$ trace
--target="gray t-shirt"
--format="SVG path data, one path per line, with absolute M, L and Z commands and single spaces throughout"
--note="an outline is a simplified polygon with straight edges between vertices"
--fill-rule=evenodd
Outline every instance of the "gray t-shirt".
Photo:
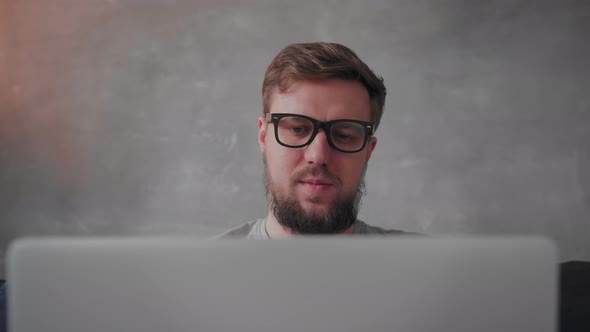
M 258 239 L 270 239 L 265 226 L 266 219 L 263 218 L 243 224 L 220 235 L 216 238 L 220 239 L 231 238 Z M 358 235 L 415 235 L 415 233 L 410 233 L 399 230 L 388 230 L 378 227 L 369 225 L 362 221 L 357 219 L 353 228 L 353 234 Z

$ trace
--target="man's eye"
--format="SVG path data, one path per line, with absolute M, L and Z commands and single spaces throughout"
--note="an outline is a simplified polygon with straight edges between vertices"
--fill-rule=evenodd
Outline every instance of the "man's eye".
M 353 139 L 353 137 L 349 135 L 341 133 L 337 133 L 335 138 L 340 141 L 348 141 L 352 139 Z
M 358 133 L 347 131 L 341 130 L 343 131 L 337 131 L 333 132 L 333 139 L 339 142 L 344 143 L 348 143 L 357 142 L 361 137 Z
M 300 126 L 296 127 L 291 127 L 290 130 L 294 133 L 304 133 L 308 130 L 304 127 Z

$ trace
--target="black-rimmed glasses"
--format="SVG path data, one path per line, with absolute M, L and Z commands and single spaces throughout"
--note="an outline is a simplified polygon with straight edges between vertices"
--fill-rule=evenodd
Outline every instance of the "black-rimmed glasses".
M 366 145 L 369 139 L 374 134 L 374 123 L 348 119 L 341 119 L 323 122 L 304 115 L 285 113 L 266 113 L 266 121 L 274 123 L 274 130 L 276 139 L 279 144 L 286 147 L 295 148 L 303 147 L 311 143 L 316 136 L 320 128 L 324 129 L 329 145 L 336 150 L 345 153 L 354 153 L 362 150 Z

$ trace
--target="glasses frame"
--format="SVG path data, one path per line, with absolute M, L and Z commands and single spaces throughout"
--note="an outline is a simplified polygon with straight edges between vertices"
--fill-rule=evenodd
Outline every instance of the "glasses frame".
M 319 130 L 320 129 L 324 129 L 330 147 L 342 153 L 355 153 L 364 149 L 368 141 L 374 134 L 375 127 L 374 123 L 350 119 L 340 119 L 328 121 L 320 121 L 304 115 L 289 113 L 266 113 L 266 122 L 268 123 L 272 122 L 274 126 L 275 140 L 281 145 L 290 148 L 300 148 L 309 145 L 315 138 Z M 297 145 L 289 145 L 284 143 L 279 139 L 278 128 L 278 122 L 284 117 L 297 117 L 306 119 L 312 122 L 314 126 L 313 132 L 306 143 Z M 342 122 L 352 122 L 360 124 L 365 128 L 365 135 L 363 143 L 359 149 L 351 151 L 343 150 L 337 147 L 333 142 L 330 133 L 331 126 L 337 123 L 341 123 Z

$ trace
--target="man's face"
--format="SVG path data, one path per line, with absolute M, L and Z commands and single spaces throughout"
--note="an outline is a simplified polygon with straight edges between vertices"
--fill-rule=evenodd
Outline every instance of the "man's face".
M 283 214 L 273 208 L 273 212 L 279 223 L 297 233 L 317 232 L 324 233 L 342 231 L 344 226 L 336 219 L 342 219 L 342 213 L 346 214 L 355 213 L 351 218 L 356 218 L 356 210 L 351 210 L 349 205 L 360 202 L 360 193 L 359 188 L 362 182 L 366 165 L 376 144 L 376 138 L 372 136 L 364 149 L 355 153 L 343 153 L 332 148 L 328 143 L 325 130 L 320 129 L 313 141 L 309 145 L 299 148 L 291 148 L 282 146 L 276 141 L 273 123 L 266 123 L 265 118 L 261 117 L 258 122 L 259 130 L 259 142 L 265 164 L 265 172 L 270 199 L 271 208 L 275 205 L 281 207 Z M 275 93 L 270 99 L 270 113 L 288 113 L 305 115 L 321 121 L 327 121 L 341 119 L 350 119 L 370 122 L 370 100 L 367 90 L 359 82 L 334 79 L 330 80 L 296 82 L 284 93 Z M 321 222 L 325 224 L 319 228 L 293 229 L 301 227 L 285 221 L 280 215 L 287 216 L 299 213 L 298 218 L 305 217 L 314 223 Z

